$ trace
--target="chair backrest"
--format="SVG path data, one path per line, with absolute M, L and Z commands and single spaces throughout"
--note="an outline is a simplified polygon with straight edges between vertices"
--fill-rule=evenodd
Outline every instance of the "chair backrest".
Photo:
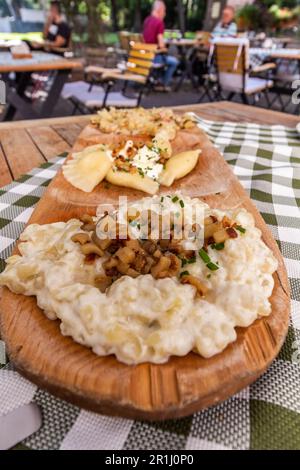
M 126 31 L 121 31 L 118 34 L 119 38 L 120 48 L 128 52 L 130 48 L 130 33 Z
M 157 49 L 157 45 L 151 44 L 147 44 L 135 42 L 131 42 L 130 47 L 129 55 L 127 61 L 127 66 L 126 71 L 129 73 L 139 75 L 145 77 L 145 82 L 148 77 L 151 71 L 156 53 Z
M 215 53 L 215 62 L 217 70 L 219 85 L 223 90 L 240 93 L 244 91 L 246 82 L 248 77 L 249 61 L 249 41 L 244 38 L 227 39 L 221 38 L 212 41 Z
M 198 44 L 204 46 L 208 46 L 211 40 L 212 35 L 211 34 L 210 32 L 206 31 L 197 31 L 196 34 L 196 38 L 198 42 Z
M 133 42 L 142 43 L 144 42 L 143 35 L 140 33 L 130 33 L 129 38 L 130 43 Z

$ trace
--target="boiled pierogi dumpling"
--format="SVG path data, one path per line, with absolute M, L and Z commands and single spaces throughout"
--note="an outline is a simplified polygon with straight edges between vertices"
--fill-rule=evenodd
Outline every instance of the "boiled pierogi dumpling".
M 145 175 L 142 176 L 138 173 L 129 173 L 122 171 L 115 171 L 111 168 L 105 177 L 108 182 L 117 186 L 121 186 L 139 190 L 147 193 L 153 195 L 157 193 L 159 188 L 159 184 L 155 181 Z
M 191 172 L 195 167 L 198 161 L 201 150 L 194 150 L 180 153 L 170 158 L 167 162 L 165 168 L 160 177 L 160 183 L 163 185 L 168 187 L 172 185 L 175 180 L 182 178 Z
M 95 187 L 103 180 L 114 162 L 109 151 L 102 145 L 96 145 L 94 146 L 88 147 L 81 152 L 72 155 L 73 158 L 66 163 L 63 167 L 63 173 L 68 182 L 77 188 L 85 192 L 92 192 Z

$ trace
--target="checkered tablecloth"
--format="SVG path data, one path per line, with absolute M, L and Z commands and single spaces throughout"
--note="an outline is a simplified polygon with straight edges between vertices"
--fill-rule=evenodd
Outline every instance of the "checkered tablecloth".
M 258 207 L 279 245 L 285 261 L 290 281 L 292 296 L 291 322 L 287 339 L 279 356 L 264 375 L 254 384 L 223 403 L 183 419 L 157 423 L 149 423 L 102 416 L 82 410 L 52 396 L 18 375 L 9 362 L 0 371 L 0 414 L 33 400 L 41 407 L 43 415 L 43 427 L 21 444 L 36 449 L 174 449 L 300 449 L 300 208 L 300 137 L 296 131 L 280 126 L 269 127 L 252 124 L 216 123 L 200 120 L 200 124 L 223 153 L 225 158 Z M 6 258 L 11 253 L 14 243 L 48 184 L 64 160 L 61 156 L 24 176 L 20 179 L 0 190 L 0 263 L 3 270 Z

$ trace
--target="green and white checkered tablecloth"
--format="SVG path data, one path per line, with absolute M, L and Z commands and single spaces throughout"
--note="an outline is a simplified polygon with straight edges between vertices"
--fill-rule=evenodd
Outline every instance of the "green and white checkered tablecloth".
M 300 208 L 300 137 L 295 130 L 277 126 L 268 127 L 251 124 L 217 123 L 200 120 L 200 124 L 223 153 L 225 158 L 258 207 L 279 245 L 285 261 L 290 281 L 292 296 L 291 322 L 286 342 L 280 354 L 268 370 L 257 382 L 223 403 L 183 419 L 157 423 L 150 423 L 103 416 L 88 412 L 55 398 L 19 376 L 8 362 L 0 371 L 0 414 L 33 400 L 43 409 L 43 426 L 38 432 L 23 442 L 25 446 L 36 449 L 163 449 L 300 449 Z M 0 269 L 4 268 L 5 262 L 40 197 L 64 160 L 64 156 L 60 156 L 0 190 Z

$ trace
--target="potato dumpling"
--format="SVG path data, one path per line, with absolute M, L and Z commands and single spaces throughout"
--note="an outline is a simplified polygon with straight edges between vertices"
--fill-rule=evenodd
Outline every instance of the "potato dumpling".
M 63 167 L 63 174 L 67 181 L 75 187 L 85 192 L 92 192 L 95 187 L 102 181 L 113 164 L 113 160 L 110 155 L 110 152 L 102 145 L 96 145 L 86 148 L 81 152 L 73 154 L 73 158 L 66 163 Z
M 198 161 L 201 150 L 196 150 L 192 151 L 188 151 L 180 153 L 170 158 L 167 162 L 165 168 L 160 177 L 160 184 L 168 187 L 172 185 L 175 180 L 182 178 L 191 172 L 195 167 Z
M 158 192 L 159 184 L 150 178 L 146 176 L 142 176 L 137 173 L 130 173 L 122 171 L 113 171 L 111 168 L 105 177 L 108 182 L 117 186 L 121 186 L 139 190 L 147 193 L 153 195 Z

